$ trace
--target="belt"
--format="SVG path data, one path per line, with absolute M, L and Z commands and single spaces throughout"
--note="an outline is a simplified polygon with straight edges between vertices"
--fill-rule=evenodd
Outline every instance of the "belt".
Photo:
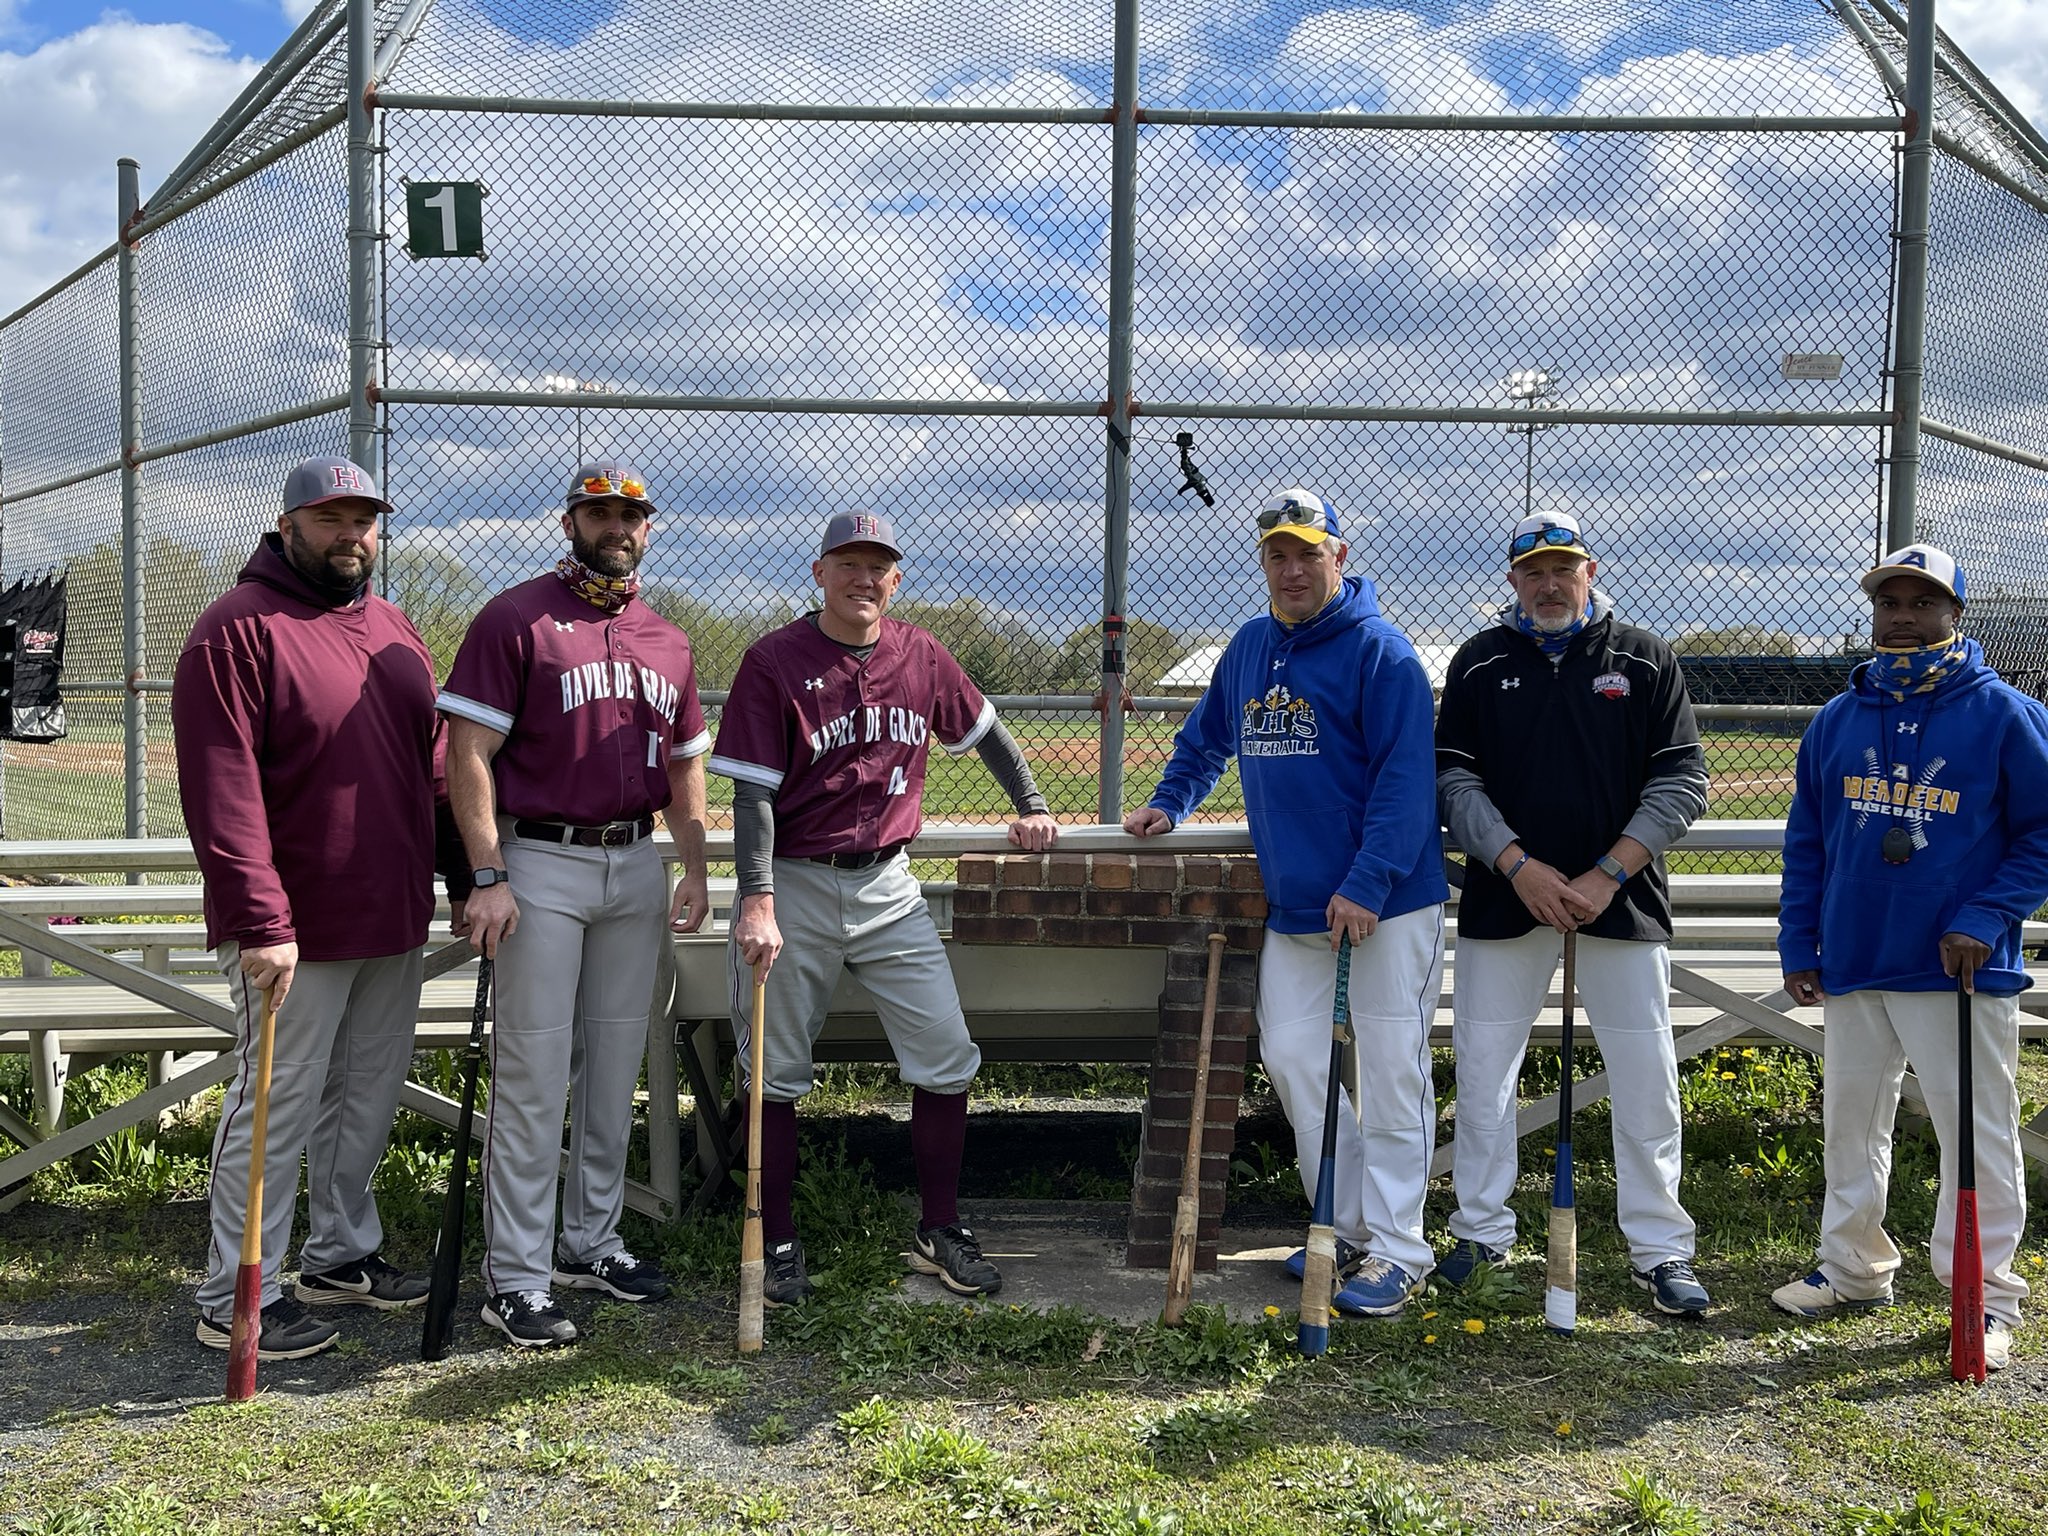
M 523 839 L 581 846 L 611 848 L 628 846 L 653 832 L 653 818 L 650 813 L 634 821 L 616 821 L 597 826 L 580 826 L 536 820 L 518 819 L 514 821 L 514 833 Z
M 857 870 L 869 868 L 893 859 L 903 850 L 906 844 L 898 843 L 874 851 L 838 853 L 825 855 L 806 856 L 807 861 L 846 870 Z

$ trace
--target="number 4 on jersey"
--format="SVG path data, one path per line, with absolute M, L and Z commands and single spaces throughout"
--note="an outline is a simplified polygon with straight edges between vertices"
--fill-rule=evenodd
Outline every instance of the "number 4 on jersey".
M 892 768 L 887 791 L 890 795 L 901 795 L 907 793 L 907 784 L 902 766 L 898 765 Z

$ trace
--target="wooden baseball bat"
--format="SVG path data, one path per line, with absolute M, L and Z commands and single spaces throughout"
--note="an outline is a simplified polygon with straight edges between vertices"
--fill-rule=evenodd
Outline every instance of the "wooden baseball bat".
M 248 1194 L 233 1307 L 226 1391 L 228 1401 L 245 1401 L 255 1394 L 261 1327 L 262 1221 L 269 1096 L 274 1051 L 275 1013 L 272 988 L 263 989 L 257 1067 L 252 1106 L 252 1136 Z
M 1189 1303 L 1197 1253 L 1201 1172 L 1214 1024 L 1217 1006 L 1221 961 L 1228 934 L 1218 932 L 1208 935 L 1209 954 L 1191 1100 L 1188 1145 L 1174 1223 L 1164 1321 L 1171 1326 L 1181 1323 Z
M 761 1166 L 764 1054 L 765 981 L 758 967 L 753 978 L 749 1055 L 747 1159 L 741 1263 L 738 1348 L 741 1353 L 757 1352 L 762 1348 L 764 1333 L 765 1248 L 763 1231 Z
M 1336 1141 L 1343 1054 L 1349 1037 L 1348 988 L 1351 948 L 1348 933 L 1340 940 L 1332 1015 L 1332 1043 L 1317 1187 L 1307 1240 L 1297 1335 L 1298 1349 L 1304 1357 L 1315 1358 L 1326 1352 L 1336 1267 L 1336 1237 L 1333 1223 Z
M 433 1259 L 421 1341 L 421 1360 L 443 1360 L 451 1346 L 464 1238 L 474 1114 L 494 968 L 491 956 L 480 959 L 470 1034 L 464 1049 L 462 1090 L 447 1192 Z
M 1981 1383 L 1986 1379 L 1984 1289 L 1978 1218 L 1974 1144 L 1972 995 L 1958 980 L 1958 1128 L 1956 1205 L 1954 1223 L 1951 1288 L 1951 1374 L 1955 1380 Z
M 1549 1328 L 1569 1336 L 1576 1326 L 1576 1221 L 1571 1132 L 1573 1072 L 1576 933 L 1566 933 L 1563 944 L 1562 1023 L 1559 1049 L 1561 1076 L 1556 1155 L 1548 1236 L 1545 1322 Z

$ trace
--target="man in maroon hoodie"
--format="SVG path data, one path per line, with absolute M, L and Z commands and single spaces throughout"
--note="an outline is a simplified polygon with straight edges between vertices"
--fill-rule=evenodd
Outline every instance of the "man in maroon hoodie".
M 381 514 L 390 512 L 370 475 L 344 458 L 315 458 L 293 469 L 285 483 L 282 514 L 229 591 L 198 618 L 177 664 L 172 707 L 183 807 L 205 884 L 205 922 L 241 1021 L 239 1070 L 227 1093 L 213 1151 L 209 1265 L 197 1293 L 199 1342 L 228 1349 L 239 1242 L 247 1208 L 257 1027 L 265 988 L 277 1006 L 265 1163 L 261 1359 L 301 1358 L 332 1346 L 339 1330 L 297 1304 L 404 1308 L 423 1302 L 428 1284 L 387 1264 L 370 1179 L 385 1149 L 412 1049 L 437 850 L 460 925 L 469 872 L 445 809 L 431 657 L 404 614 L 368 590 Z M 310 1216 L 293 1297 L 283 1294 L 278 1271 L 291 1231 L 301 1154 L 307 1161 Z

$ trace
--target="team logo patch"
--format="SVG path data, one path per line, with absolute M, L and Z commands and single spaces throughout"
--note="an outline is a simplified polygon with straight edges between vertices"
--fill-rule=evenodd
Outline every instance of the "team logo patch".
M 1619 699 L 1628 696 L 1631 690 L 1630 682 L 1626 675 L 1618 671 L 1611 671 L 1597 676 L 1592 683 L 1592 689 L 1596 694 L 1609 699 Z
M 330 471 L 333 489 L 340 491 L 364 492 L 366 488 L 360 472 L 352 465 L 330 465 Z
M 30 629 L 23 633 L 21 640 L 22 654 L 30 656 L 44 656 L 53 654 L 59 637 L 55 632 L 35 629 Z
M 880 528 L 878 518 L 869 514 L 854 514 L 851 520 L 853 535 L 877 540 L 880 536 Z

